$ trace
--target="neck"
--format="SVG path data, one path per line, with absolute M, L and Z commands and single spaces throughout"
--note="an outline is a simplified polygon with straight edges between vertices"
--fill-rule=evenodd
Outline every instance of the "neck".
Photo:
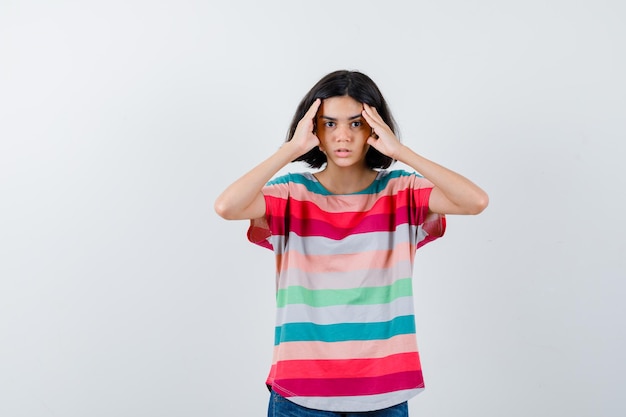
M 316 173 L 315 175 L 319 182 L 329 191 L 335 194 L 349 194 L 361 191 L 368 187 L 375 179 L 377 172 L 365 166 L 361 167 L 356 167 L 342 168 L 331 165 L 326 167 L 323 171 Z

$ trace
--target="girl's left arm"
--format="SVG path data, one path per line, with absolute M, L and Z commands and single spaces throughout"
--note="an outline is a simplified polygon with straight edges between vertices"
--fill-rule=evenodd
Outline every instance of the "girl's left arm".
M 401 144 L 393 132 L 381 118 L 375 108 L 364 104 L 363 115 L 373 131 L 373 135 L 368 139 L 368 143 L 380 152 L 409 166 L 418 172 L 434 184 L 429 201 L 429 207 L 430 211 L 441 214 L 479 214 L 487 207 L 489 200 L 487 193 L 468 179 L 461 175 L 421 156 L 406 146 Z
M 423 157 L 402 144 L 399 152 L 394 158 L 414 169 L 434 184 L 429 200 L 429 209 L 433 212 L 443 214 L 479 214 L 487 207 L 489 200 L 487 193 L 467 178 L 453 171 Z

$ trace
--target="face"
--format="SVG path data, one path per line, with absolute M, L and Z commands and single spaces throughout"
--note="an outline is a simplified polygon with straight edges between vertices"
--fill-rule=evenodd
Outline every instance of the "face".
M 369 147 L 367 140 L 371 133 L 371 129 L 362 116 L 363 104 L 348 96 L 337 96 L 323 100 L 316 117 L 316 130 L 320 143 L 320 149 L 326 154 L 329 166 L 334 165 L 340 167 L 361 166 L 365 167 L 365 156 Z

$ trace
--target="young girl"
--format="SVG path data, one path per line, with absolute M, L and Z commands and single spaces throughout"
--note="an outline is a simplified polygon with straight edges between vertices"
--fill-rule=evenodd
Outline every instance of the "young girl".
M 322 78 L 300 102 L 284 145 L 268 158 L 229 186 L 215 201 L 215 211 L 225 219 L 251 219 L 248 240 L 274 251 L 276 258 L 277 311 L 273 362 L 267 380 L 271 393 L 268 416 L 344 416 L 357 412 L 372 416 L 408 416 L 407 400 L 423 390 L 424 386 L 416 340 L 411 278 L 416 249 L 444 234 L 446 214 L 478 214 L 488 205 L 488 196 L 483 190 L 464 177 L 425 158 L 398 141 L 393 118 L 379 89 L 369 77 L 359 72 L 337 71 Z M 294 160 L 306 162 L 319 171 L 285 175 L 272 179 L 279 170 Z M 419 173 L 386 169 L 397 159 Z

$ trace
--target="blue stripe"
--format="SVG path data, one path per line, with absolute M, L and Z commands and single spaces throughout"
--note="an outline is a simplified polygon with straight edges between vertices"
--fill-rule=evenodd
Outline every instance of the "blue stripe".
M 290 173 L 271 180 L 267 183 L 267 186 L 294 183 L 304 185 L 309 192 L 322 195 L 334 195 L 327 190 L 309 173 Z M 396 178 L 413 175 L 420 177 L 422 176 L 416 173 L 411 173 L 404 170 L 394 170 L 392 171 L 381 171 L 377 179 L 367 188 L 353 194 L 375 194 L 385 189 L 389 181 Z
M 385 340 L 397 335 L 415 333 L 415 322 L 413 314 L 405 316 L 400 316 L 386 322 L 364 323 L 347 323 L 341 324 L 319 325 L 311 323 L 289 323 L 276 327 L 275 332 L 275 345 L 285 342 L 308 341 L 333 342 L 364 340 Z

